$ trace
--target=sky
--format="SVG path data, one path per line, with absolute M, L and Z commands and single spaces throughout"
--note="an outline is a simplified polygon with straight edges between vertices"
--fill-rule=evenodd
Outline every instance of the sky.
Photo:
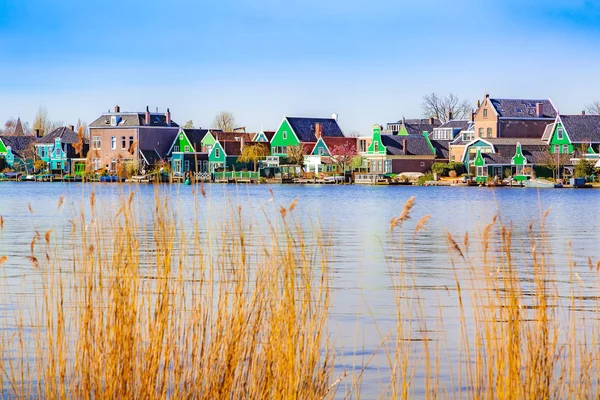
M 551 98 L 561 113 L 578 113 L 589 103 L 600 98 L 600 1 L 578 0 L 505 0 L 501 1 L 457 0 L 382 1 L 370 0 L 221 0 L 217 1 L 59 0 L 0 0 L 0 122 L 18 116 L 31 124 L 39 107 L 45 107 L 51 119 L 74 125 L 78 119 L 90 122 L 118 104 L 122 111 L 169 110 L 179 124 L 192 119 L 196 126 L 210 127 L 216 114 L 223 110 L 234 113 L 237 123 L 251 131 L 277 128 L 285 115 L 325 117 L 337 112 L 344 133 L 369 133 L 372 125 L 422 116 L 421 103 L 424 94 L 435 92 L 441 95 L 452 93 L 475 104 L 487 92 L 498 98 Z

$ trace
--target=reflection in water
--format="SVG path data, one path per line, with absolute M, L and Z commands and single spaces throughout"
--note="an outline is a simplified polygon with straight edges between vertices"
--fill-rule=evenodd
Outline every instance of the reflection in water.
M 72 223 L 82 209 L 91 224 L 89 197 L 93 190 L 102 208 L 116 210 L 129 191 L 135 192 L 134 205 L 138 210 L 141 260 L 154 249 L 151 220 L 157 194 L 167 196 L 166 208 L 185 226 L 184 234 L 191 235 L 196 222 L 201 236 L 210 237 L 211 225 L 243 207 L 248 225 L 264 225 L 264 230 L 254 230 L 256 236 L 247 238 L 250 249 L 268 235 L 265 218 L 277 219 L 280 206 L 288 206 L 298 197 L 298 203 L 294 214 L 307 230 L 319 226 L 324 233 L 331 262 L 332 305 L 329 322 L 330 332 L 337 348 L 336 372 L 363 366 L 361 390 L 366 398 L 380 393 L 387 387 L 389 343 L 411 342 L 408 350 L 415 358 L 421 358 L 425 347 L 443 346 L 444 359 L 437 360 L 436 379 L 450 392 L 463 389 L 455 379 L 460 364 L 465 362 L 460 337 L 461 329 L 472 330 L 473 326 L 463 326 L 456 281 L 468 282 L 461 300 L 468 309 L 473 299 L 467 288 L 485 287 L 486 282 L 504 280 L 502 268 L 483 269 L 481 236 L 485 234 L 485 227 L 495 215 L 513 230 L 512 249 L 514 267 L 518 270 L 522 293 L 532 298 L 526 309 L 535 309 L 537 288 L 531 255 L 537 245 L 529 240 L 529 229 L 539 233 L 541 217 L 546 209 L 551 209 L 545 222 L 546 242 L 552 268 L 553 299 L 570 299 L 574 272 L 580 284 L 575 298 L 578 312 L 595 315 L 598 300 L 595 262 L 600 256 L 597 215 L 589 212 L 598 208 L 600 200 L 593 191 L 460 188 L 326 186 L 208 185 L 206 198 L 199 195 L 194 187 L 179 185 L 105 185 L 3 183 L 0 187 L 0 214 L 4 219 L 4 228 L 0 235 L 0 254 L 8 257 L 3 269 L 1 316 L 9 321 L 17 303 L 35 310 L 40 306 L 40 272 L 29 260 L 32 238 L 52 229 L 60 239 L 65 272 L 69 270 L 71 248 L 77 245 L 70 233 Z M 390 233 L 390 219 L 401 214 L 405 202 L 412 196 L 417 196 L 411 219 L 404 222 L 402 229 Z M 402 317 L 420 337 L 401 336 L 397 324 L 397 301 L 401 301 L 411 313 Z M 502 242 L 500 230 L 495 227 L 489 230 L 490 253 L 500 256 Z M 413 235 L 419 219 L 427 214 L 431 216 L 423 230 Z M 411 371 L 416 382 L 425 381 L 422 370 Z M 449 233 L 465 254 L 458 255 L 449 239 Z M 422 395 L 428 389 L 417 386 L 411 394 Z M 198 249 L 181 249 L 194 258 Z M 108 228 L 112 221 L 98 220 L 98 224 Z M 57 208 L 62 196 L 65 203 Z M 495 290 L 501 295 L 502 285 Z M 36 245 L 43 247 L 43 239 Z

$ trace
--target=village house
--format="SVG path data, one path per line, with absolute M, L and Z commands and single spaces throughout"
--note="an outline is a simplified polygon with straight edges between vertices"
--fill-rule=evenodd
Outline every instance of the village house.
M 316 143 L 320 137 L 345 137 L 338 123 L 336 114 L 335 114 L 330 118 L 285 117 L 277 131 L 270 141 L 271 151 L 271 155 L 283 158 L 287 157 L 289 147 L 300 146 L 304 143 Z
M 48 171 L 57 174 L 68 174 L 81 175 L 84 173 L 86 164 L 86 155 L 89 149 L 89 143 L 86 138 L 78 136 L 73 125 L 69 127 L 60 127 L 36 140 L 35 145 L 37 157 L 42 161 L 46 162 Z
M 425 132 L 431 133 L 435 128 L 442 125 L 440 120 L 432 117 L 427 119 L 407 119 L 403 117 L 402 119 L 396 122 L 390 123 L 387 124 L 387 128 L 385 134 L 408 135 L 413 135 L 422 134 Z
M 511 177 L 517 181 L 523 181 L 533 177 L 547 174 L 547 169 L 544 165 L 547 152 L 547 144 L 540 139 L 524 138 L 484 138 L 476 138 L 466 145 L 461 159 L 470 175 L 474 176 L 477 182 L 483 183 L 492 179 L 500 180 Z
M 557 112 L 551 100 L 545 99 L 510 99 L 492 98 L 486 93 L 483 100 L 478 102 L 478 108 L 474 117 L 476 138 L 530 138 L 541 139 L 546 128 L 547 124 L 554 122 Z
M 150 112 L 148 106 L 145 112 L 122 112 L 119 106 L 115 106 L 114 111 L 103 114 L 89 125 L 90 147 L 89 157 L 93 170 L 104 168 L 112 172 L 116 172 L 118 163 L 133 163 L 140 169 L 147 169 L 165 159 L 168 151 L 179 132 L 179 125 L 172 120 L 169 108 L 165 113 Z
M 447 162 L 454 161 L 450 156 L 450 150 L 451 142 L 460 135 L 463 131 L 468 129 L 471 121 L 465 120 L 452 120 L 452 113 L 448 113 L 448 121 L 439 126 L 434 128 L 429 137 L 432 144 L 435 149 L 436 157 L 436 161 L 441 162 Z
M 368 172 L 372 174 L 398 174 L 407 172 L 424 173 L 430 170 L 431 166 L 435 161 L 435 149 L 429 139 L 427 130 L 422 134 L 395 135 L 389 134 L 381 134 L 381 129 L 379 125 L 374 125 L 373 131 L 372 141 L 367 151 L 366 157 L 368 165 Z
M 254 142 L 246 141 L 244 135 L 238 140 L 226 140 L 218 139 L 214 144 L 208 156 L 210 173 L 220 170 L 237 171 L 247 170 L 252 171 L 258 167 L 258 165 L 255 166 L 252 162 L 243 162 L 239 160 L 246 146 L 264 146 L 263 154 L 268 154 L 269 150 L 269 145 L 265 142 Z M 252 137 L 255 135 L 251 134 L 249 135 Z
M 5 160 L 8 167 L 17 170 L 28 170 L 32 168 L 33 164 L 33 145 L 37 137 L 33 135 L 0 135 L 0 156 Z
M 167 158 L 170 159 L 171 169 L 175 176 L 182 176 L 186 173 L 209 173 L 209 167 L 208 152 L 202 145 L 202 141 L 209 131 L 206 129 L 186 129 L 180 128 L 178 135 L 175 138 L 167 154 Z
M 355 138 L 321 136 L 316 143 L 306 144 L 313 147 L 309 150 L 307 147 L 304 159 L 305 172 L 317 174 L 322 173 L 331 173 L 335 172 L 340 173 L 351 172 L 354 159 L 359 157 L 357 153 L 357 139 Z M 342 171 L 338 167 L 343 161 L 347 161 L 346 171 Z
M 274 136 L 276 132 L 274 131 L 266 131 L 262 130 L 256 134 L 252 139 L 252 141 L 257 142 L 270 142 Z
M 544 138 L 549 146 L 549 150 L 551 154 L 569 154 L 578 157 L 584 156 L 588 158 L 597 158 L 600 153 L 600 115 L 587 115 L 583 111 L 581 115 L 558 115 L 554 123 L 550 125 L 550 134 Z

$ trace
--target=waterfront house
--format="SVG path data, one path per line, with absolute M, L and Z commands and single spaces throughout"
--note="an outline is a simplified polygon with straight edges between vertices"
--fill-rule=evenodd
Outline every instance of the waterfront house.
M 549 133 L 544 138 L 549 147 L 550 154 L 569 154 L 578 157 L 582 156 L 589 158 L 596 159 L 600 153 L 600 115 L 587 115 L 583 111 L 581 115 L 558 115 L 555 120 L 554 124 L 549 125 Z
M 217 140 L 214 144 L 208 156 L 210 173 L 219 170 L 239 171 L 244 170 L 254 170 L 255 168 L 252 162 L 241 162 L 239 159 L 243 152 L 245 146 L 264 146 L 264 154 L 268 154 L 269 146 L 267 142 L 246 142 L 245 137 L 241 137 L 240 140 Z
M 112 173 L 116 172 L 118 163 L 132 163 L 140 169 L 148 169 L 164 159 L 179 131 L 179 125 L 172 120 L 169 108 L 165 113 L 150 112 L 148 106 L 145 112 L 122 112 L 119 106 L 115 106 L 114 111 L 103 114 L 89 125 L 90 147 L 90 159 L 94 170 L 105 168 Z
M 337 121 L 337 115 L 333 114 L 332 118 L 285 117 L 270 142 L 271 150 L 271 155 L 283 158 L 287 156 L 289 147 L 300 146 L 304 143 L 316 143 L 320 137 L 345 137 Z
M 354 159 L 358 157 L 357 148 L 357 138 L 320 136 L 316 143 L 306 143 L 304 160 L 305 172 L 310 173 L 329 173 L 336 172 L 341 173 L 351 171 Z M 346 171 L 338 170 L 337 166 L 345 161 L 347 162 Z
M 0 157 L 4 158 L 9 168 L 17 170 L 27 170 L 31 168 L 33 164 L 33 145 L 37 137 L 32 135 L 0 135 Z
M 551 100 L 547 99 L 512 99 L 492 98 L 486 93 L 482 101 L 479 101 L 477 110 L 474 117 L 475 127 L 475 137 L 480 138 L 533 138 L 538 139 L 542 138 L 547 125 L 554 122 L 557 112 Z
M 173 174 L 181 176 L 188 172 L 197 173 L 209 173 L 209 167 L 208 153 L 202 145 L 202 141 L 209 131 L 206 129 L 185 129 L 181 128 L 178 134 L 174 140 L 167 154 L 170 161 Z
M 46 162 L 48 171 L 57 174 L 68 174 L 81 175 L 84 173 L 86 165 L 86 156 L 89 149 L 89 143 L 87 139 L 83 137 L 79 137 L 73 125 L 69 127 L 60 127 L 36 140 L 35 145 L 37 157 L 42 161 Z
M 205 152 L 210 153 L 214 145 L 217 140 L 223 141 L 227 140 L 236 141 L 240 141 L 243 137 L 246 142 L 251 141 L 255 134 L 242 132 L 225 132 L 221 130 L 217 129 L 209 129 L 208 131 L 202 140 L 201 144 L 202 146 L 202 151 Z
M 449 146 L 449 162 L 462 162 L 462 157 L 466 146 L 475 139 L 475 123 L 471 119 L 465 129 L 461 130 L 460 134 L 450 141 Z
M 395 135 L 393 134 L 381 134 L 381 129 L 379 125 L 374 125 L 373 130 L 372 142 L 367 150 L 366 157 L 368 168 L 368 172 L 372 174 L 398 174 L 408 172 L 424 173 L 430 170 L 431 166 L 435 161 L 435 149 L 429 139 L 427 130 L 422 134 Z
M 547 151 L 547 144 L 540 139 L 524 138 L 477 138 L 466 144 L 462 157 L 462 161 L 470 175 L 475 176 L 478 182 L 485 182 L 492 179 L 500 180 L 511 177 L 517 181 L 521 181 L 545 172 L 544 161 L 544 155 Z
M 454 161 L 450 156 L 450 150 L 452 141 L 459 136 L 470 127 L 470 120 L 455 120 L 449 119 L 448 121 L 439 126 L 434 128 L 429 137 L 432 144 L 435 149 L 436 159 L 437 162 L 447 162 Z M 451 118 L 453 114 L 449 113 L 449 118 Z

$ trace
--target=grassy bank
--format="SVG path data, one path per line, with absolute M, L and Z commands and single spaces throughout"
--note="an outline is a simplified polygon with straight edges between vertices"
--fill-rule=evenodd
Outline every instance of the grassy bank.
M 37 232 L 28 247 L 28 261 L 40 275 L 39 297 L 33 310 L 17 305 L 16 319 L 4 319 L 0 345 L 1 391 L 6 397 L 83 398 L 256 398 L 360 398 L 365 370 L 374 358 L 363 357 L 353 367 L 336 368 L 334 332 L 328 331 L 332 290 L 331 256 L 336 250 L 320 228 L 301 224 L 294 210 L 295 202 L 276 212 L 250 216 L 245 209 L 229 203 L 225 218 L 182 220 L 167 199 L 157 195 L 151 215 L 142 215 L 132 196 L 122 199 L 117 208 L 107 206 L 93 194 L 65 231 Z M 545 231 L 545 214 L 530 225 L 528 237 L 518 237 L 498 217 L 477 231 L 458 236 L 445 234 L 453 284 L 440 288 L 433 318 L 415 272 L 425 267 L 404 251 L 428 230 L 428 216 L 412 217 L 413 197 L 390 223 L 384 250 L 389 256 L 389 280 L 395 300 L 394 329 L 379 331 L 379 345 L 375 352 L 386 360 L 379 396 L 383 398 L 590 398 L 597 393 L 600 362 L 598 310 L 597 279 L 584 281 L 579 273 L 583 267 L 594 278 L 600 265 L 590 258 L 587 266 L 555 265 Z M 456 327 L 450 328 L 443 310 L 452 304 L 458 311 Z M 569 270 L 566 281 L 556 270 Z M 0 254 L 0 265 L 9 260 Z

